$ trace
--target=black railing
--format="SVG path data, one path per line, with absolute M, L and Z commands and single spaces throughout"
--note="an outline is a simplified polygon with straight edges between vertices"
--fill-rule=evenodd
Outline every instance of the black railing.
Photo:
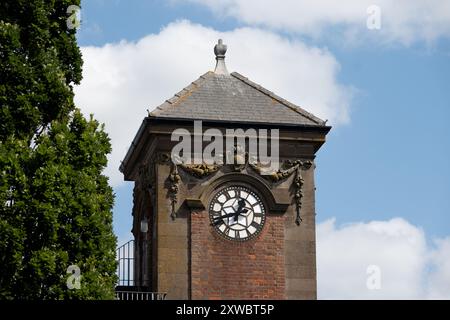
M 166 296 L 166 293 L 155 292 L 145 291 L 145 288 L 139 287 L 116 287 L 116 299 L 119 300 L 146 300 L 144 301 L 153 300 L 165 300 Z
M 121 246 L 117 250 L 117 259 L 118 263 L 117 270 L 118 282 L 118 286 L 135 286 L 134 263 L 134 240 L 131 240 Z
M 117 270 L 118 282 L 115 291 L 117 300 L 165 300 L 167 294 L 163 292 L 151 292 L 150 287 L 146 281 L 144 285 L 139 283 L 137 275 L 135 275 L 135 244 L 134 240 L 130 240 L 117 249 L 116 258 L 118 263 Z

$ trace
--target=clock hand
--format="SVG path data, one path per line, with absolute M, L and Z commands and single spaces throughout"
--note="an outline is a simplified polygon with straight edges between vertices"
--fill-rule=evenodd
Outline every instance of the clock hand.
M 234 212 L 224 215 L 212 218 L 214 219 L 212 220 L 216 220 L 213 223 L 214 227 L 215 226 L 221 223 L 224 218 L 234 217 L 235 216 L 235 212 Z
M 214 220 L 226 218 L 231 217 L 235 215 L 235 212 L 234 212 L 227 214 L 218 216 L 213 218 Z
M 244 199 L 240 199 L 238 202 L 238 207 L 235 212 L 234 212 L 216 217 L 213 218 L 213 220 L 216 220 L 211 224 L 215 226 L 223 222 L 221 221 L 226 218 L 233 217 L 235 222 L 237 222 L 238 217 L 242 211 L 245 205 L 245 201 Z
M 245 200 L 241 198 L 241 199 L 238 200 L 238 207 L 235 213 L 234 220 L 234 221 L 238 221 L 238 218 L 239 216 L 242 212 L 242 210 L 245 206 Z

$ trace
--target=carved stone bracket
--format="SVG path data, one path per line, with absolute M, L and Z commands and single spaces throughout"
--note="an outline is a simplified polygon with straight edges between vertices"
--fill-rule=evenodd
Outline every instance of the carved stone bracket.
M 233 158 L 232 167 L 233 171 L 238 172 L 242 172 L 245 168 L 246 170 L 248 163 L 249 165 L 249 153 L 244 150 L 240 145 L 238 145 L 234 147 L 234 151 L 232 156 Z

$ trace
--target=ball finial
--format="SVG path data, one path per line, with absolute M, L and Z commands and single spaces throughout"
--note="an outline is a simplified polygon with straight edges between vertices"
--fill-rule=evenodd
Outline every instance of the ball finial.
M 226 67 L 225 62 L 225 54 L 227 50 L 227 46 L 223 43 L 222 39 L 219 39 L 217 44 L 214 47 L 214 51 L 216 58 L 216 67 L 214 72 L 217 74 L 225 75 L 229 74 Z
M 224 44 L 222 39 L 219 39 L 217 44 L 216 44 L 214 48 L 214 52 L 216 56 L 216 58 L 221 58 L 223 59 L 227 50 L 227 46 Z

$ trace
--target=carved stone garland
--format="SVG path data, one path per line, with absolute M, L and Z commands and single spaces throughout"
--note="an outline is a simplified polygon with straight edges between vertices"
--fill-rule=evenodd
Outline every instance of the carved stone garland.
M 166 153 L 158 153 L 156 159 L 159 164 L 164 164 L 171 165 L 171 170 L 167 182 L 168 196 L 170 200 L 171 206 L 171 213 L 170 215 L 172 219 L 176 219 L 176 205 L 178 201 L 179 184 L 181 180 L 181 177 L 178 171 L 178 167 L 182 168 L 186 172 L 195 177 L 201 179 L 214 173 L 218 171 L 221 166 L 217 165 L 197 164 L 193 165 L 181 164 L 177 165 L 172 162 L 170 154 Z
M 310 168 L 313 163 L 309 160 L 304 161 L 300 160 L 287 160 L 284 165 L 285 169 L 281 169 L 276 172 L 266 174 L 262 174 L 263 169 L 259 164 L 251 163 L 247 163 L 250 167 L 264 178 L 272 182 L 277 182 L 285 179 L 295 173 L 294 179 L 292 184 L 294 188 L 294 195 L 296 207 L 296 218 L 295 223 L 299 226 L 302 220 L 301 215 L 302 201 L 303 195 L 304 197 L 303 188 L 304 180 L 301 173 L 302 170 L 306 170 Z M 202 179 L 218 171 L 222 167 L 219 165 L 196 164 L 192 165 L 183 164 L 177 165 L 172 162 L 169 155 L 164 153 L 158 155 L 158 162 L 166 164 L 170 163 L 172 167 L 168 179 L 169 183 L 168 188 L 168 192 L 171 203 L 171 218 L 176 219 L 176 212 L 175 208 L 178 201 L 177 197 L 179 189 L 179 183 L 181 178 L 178 172 L 178 166 L 188 173 L 197 178 Z M 240 167 L 234 169 L 242 169 Z
M 168 196 L 170 200 L 171 206 L 171 213 L 170 215 L 172 219 L 176 219 L 176 213 L 175 208 L 178 201 L 177 197 L 179 189 L 178 183 L 181 179 L 178 173 L 177 166 L 172 163 L 170 155 L 171 154 L 162 152 L 158 153 L 154 156 L 155 163 L 167 165 L 171 165 L 171 170 L 169 176 L 167 180 L 166 188 L 168 189 Z
M 212 174 L 213 173 L 217 172 L 220 168 L 221 166 L 214 164 L 213 165 L 201 164 L 191 165 L 183 164 L 178 165 L 185 171 L 197 178 L 201 179 Z
M 177 165 L 173 164 L 172 165 L 171 173 L 169 175 L 169 186 L 168 191 L 169 197 L 171 201 L 171 218 L 174 219 L 176 218 L 176 214 L 175 207 L 178 201 L 177 197 L 179 189 L 179 188 L 178 184 L 181 178 L 178 172 Z
M 250 164 L 251 169 L 252 168 L 259 174 L 266 179 L 273 182 L 277 182 L 285 179 L 295 172 L 295 175 L 292 184 L 294 188 L 294 195 L 296 207 L 296 218 L 295 223 L 299 226 L 302 220 L 301 215 L 302 199 L 304 195 L 303 188 L 304 180 L 301 173 L 302 170 L 306 170 L 310 168 L 312 164 L 312 162 L 308 160 L 307 161 L 297 160 L 293 161 L 289 160 L 285 162 L 284 167 L 288 169 L 283 170 L 279 170 L 275 172 L 268 174 L 262 174 L 262 167 L 257 164 Z

